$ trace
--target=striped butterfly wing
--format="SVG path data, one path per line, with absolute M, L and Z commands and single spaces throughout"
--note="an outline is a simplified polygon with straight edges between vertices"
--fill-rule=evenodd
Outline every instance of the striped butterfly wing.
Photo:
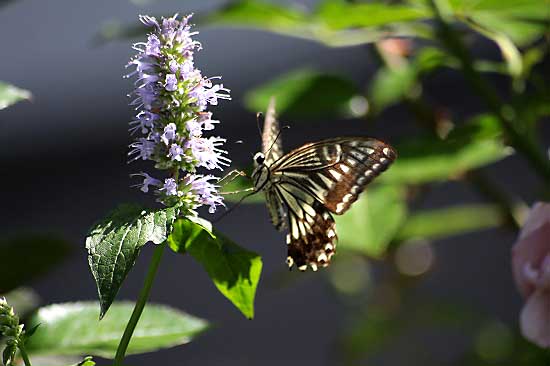
M 309 264 L 315 271 L 320 266 L 327 266 L 335 251 L 337 235 L 334 221 L 331 214 L 344 214 L 359 195 L 372 180 L 389 167 L 397 155 L 394 149 L 386 143 L 372 138 L 356 137 L 344 137 L 325 140 L 305 145 L 280 158 L 270 167 L 272 184 L 269 190 L 271 195 L 282 201 L 288 212 L 289 234 L 287 238 L 289 266 L 296 264 L 300 270 L 305 270 Z
M 279 123 L 276 116 L 275 105 L 275 98 L 271 98 L 266 113 L 262 136 L 262 152 L 265 157 L 264 163 L 269 166 L 282 157 L 283 153 L 282 143 L 281 138 L 277 139 L 280 131 Z

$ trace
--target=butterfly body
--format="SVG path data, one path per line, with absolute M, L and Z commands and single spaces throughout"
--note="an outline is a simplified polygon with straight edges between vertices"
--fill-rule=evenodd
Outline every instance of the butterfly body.
M 369 137 L 339 137 L 306 144 L 283 156 L 279 135 L 279 126 L 274 114 L 274 102 L 269 107 L 264 126 L 262 152 L 256 154 L 254 158 L 256 167 L 252 175 L 255 190 L 264 192 L 269 213 L 273 224 L 279 230 L 290 229 L 287 236 L 288 252 L 287 263 L 291 268 L 294 264 L 301 270 L 305 270 L 309 265 L 314 271 L 321 267 L 328 266 L 335 251 L 337 238 L 335 224 L 332 214 L 340 215 L 347 211 L 368 183 L 389 167 L 397 155 L 394 149 L 384 142 Z

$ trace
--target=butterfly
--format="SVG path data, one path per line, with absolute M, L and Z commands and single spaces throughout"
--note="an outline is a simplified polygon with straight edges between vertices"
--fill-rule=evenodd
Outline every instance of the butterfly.
M 320 267 L 327 267 L 335 253 L 337 237 L 335 223 L 332 214 L 340 215 L 346 212 L 357 199 L 359 195 L 374 178 L 387 169 L 397 156 L 396 151 L 389 145 L 374 138 L 362 137 L 339 137 L 306 144 L 284 155 L 280 136 L 280 129 L 275 112 L 275 101 L 272 99 L 267 110 L 262 135 L 262 151 L 255 154 L 254 159 L 255 168 L 251 176 L 255 192 L 263 191 L 271 220 L 276 229 L 281 231 L 288 229 L 287 239 L 288 249 L 287 263 L 290 269 L 295 265 L 301 271 L 305 271 L 309 266 L 315 271 Z

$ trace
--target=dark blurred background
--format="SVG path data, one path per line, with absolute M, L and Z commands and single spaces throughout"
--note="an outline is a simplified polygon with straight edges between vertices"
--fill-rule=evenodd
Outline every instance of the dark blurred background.
M 96 288 L 87 265 L 84 237 L 92 224 L 119 203 L 137 201 L 151 206 L 152 198 L 131 187 L 129 174 L 148 168 L 143 164 L 127 164 L 128 124 L 134 114 L 126 94 L 132 89 L 132 82 L 123 78 L 126 63 L 133 53 L 129 40 L 118 40 L 99 45 L 93 42 L 102 26 L 113 21 L 136 24 L 138 14 L 160 15 L 201 13 L 220 3 L 215 1 L 54 1 L 18 0 L 0 8 L 1 79 L 31 91 L 34 97 L 0 112 L 1 208 L 0 231 L 4 237 L 30 231 L 61 234 L 74 247 L 70 258 L 48 275 L 27 284 L 39 293 L 42 304 L 96 299 Z M 128 365 L 150 365 L 339 365 L 343 363 L 342 335 L 356 320 L 348 310 L 357 305 L 334 290 L 329 270 L 305 274 L 286 271 L 284 238 L 271 226 L 264 205 L 243 205 L 217 224 L 219 229 L 243 246 L 261 254 L 265 265 L 257 295 L 255 320 L 246 320 L 228 301 L 221 297 L 202 268 L 187 256 L 165 254 L 152 294 L 152 301 L 164 303 L 212 321 L 217 327 L 185 346 L 129 358 Z M 365 47 L 330 48 L 311 42 L 257 31 L 203 27 L 198 38 L 205 47 L 195 58 L 204 75 L 222 75 L 224 84 L 231 89 L 233 100 L 211 109 L 221 122 L 216 133 L 227 138 L 231 157 L 238 166 L 245 166 L 260 146 L 254 114 L 243 107 L 244 92 L 290 69 L 307 66 L 353 78 L 359 87 L 370 79 L 377 63 Z M 459 303 L 489 318 L 515 328 L 521 303 L 511 277 L 509 252 L 516 233 L 506 229 L 494 229 L 438 240 L 432 248 L 435 257 L 429 272 L 407 283 L 407 300 L 429 298 L 439 301 Z M 419 326 L 400 335 L 376 352 L 369 365 L 446 365 L 477 341 L 459 331 Z M 375 136 L 391 143 L 402 141 L 413 131 L 410 112 L 402 107 L 390 108 L 370 124 L 360 120 L 284 120 L 292 128 L 284 133 L 284 144 L 287 149 L 324 137 L 357 134 Z M 434 103 L 446 104 L 460 117 L 478 112 L 482 105 L 457 72 L 445 70 L 429 78 L 424 93 Z M 506 189 L 533 200 L 538 181 L 522 160 L 515 156 L 488 167 L 487 172 Z M 483 202 L 479 194 L 464 185 L 452 182 L 433 185 L 421 207 L 440 207 L 455 202 Z M 367 264 L 341 259 L 347 270 L 364 278 L 361 286 L 374 286 L 387 270 L 387 261 L 371 261 Z M 135 299 L 141 287 L 152 248 L 146 246 L 117 299 Z M 485 57 L 499 58 L 498 48 L 488 42 L 476 41 L 474 50 Z M 405 304 L 404 294 L 376 291 L 373 296 L 391 296 L 394 302 Z M 550 142 L 550 129 L 546 123 L 542 132 L 546 147 Z M 417 314 L 422 302 L 413 302 L 410 314 Z

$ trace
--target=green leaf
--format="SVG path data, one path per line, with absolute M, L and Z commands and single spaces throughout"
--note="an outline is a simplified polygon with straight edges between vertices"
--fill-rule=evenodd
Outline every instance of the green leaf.
M 91 356 L 86 356 L 82 361 L 77 364 L 73 365 L 76 366 L 95 366 L 96 364 L 93 360 Z
M 390 242 L 394 237 L 405 219 L 407 211 L 403 187 L 390 185 L 384 185 L 368 189 L 354 205 L 342 216 L 337 216 L 336 218 L 340 247 L 345 250 L 352 250 L 361 252 L 373 257 L 378 258 L 383 256 Z
M 482 26 L 492 32 L 500 33 L 510 37 L 515 44 L 519 46 L 526 46 L 542 36 L 547 29 L 548 13 L 542 10 L 550 8 L 550 0 L 451 0 L 450 3 L 455 17 L 460 20 L 470 20 Z
M 204 25 L 258 29 L 288 36 L 301 38 L 322 43 L 328 46 L 337 47 L 351 46 L 374 42 L 390 36 L 418 36 L 431 37 L 430 32 L 423 24 L 397 23 L 391 19 L 400 21 L 421 19 L 420 10 L 408 10 L 403 7 L 396 6 L 396 11 L 392 11 L 390 7 L 381 6 L 373 21 L 369 22 L 368 17 L 354 17 L 354 12 L 359 10 L 363 14 L 369 11 L 368 7 L 351 7 L 347 9 L 340 6 L 338 11 L 355 22 L 367 26 L 342 29 L 344 25 L 335 22 L 330 15 L 330 11 L 321 7 L 317 12 L 309 13 L 297 7 L 277 5 L 266 1 L 252 0 L 240 0 L 218 9 L 203 17 L 200 22 Z
M 0 258 L 4 259 L 0 268 L 0 293 L 4 293 L 24 284 L 38 277 L 42 276 L 62 262 L 71 253 L 71 245 L 63 239 L 55 235 L 41 234 L 26 234 L 4 239 L 0 241 Z
M 261 257 L 257 254 L 240 247 L 217 231 L 211 231 L 205 224 L 201 225 L 188 219 L 179 219 L 174 224 L 174 230 L 168 241 L 169 245 L 175 252 L 188 253 L 203 266 L 219 291 L 227 298 L 248 318 L 252 319 L 254 315 L 254 301 L 257 285 L 261 276 L 262 264 Z
M 280 115 L 297 118 L 304 117 L 314 118 L 325 117 L 356 117 L 364 115 L 367 111 L 367 102 L 353 83 L 344 77 L 326 74 L 309 69 L 300 69 L 280 76 L 255 89 L 248 92 L 245 97 L 245 104 L 248 109 L 255 112 L 266 110 L 271 97 L 275 97 L 277 104 L 277 110 Z
M 86 239 L 86 247 L 88 251 L 88 262 L 97 286 L 101 309 L 100 317 L 104 316 L 115 297 L 122 283 L 133 266 L 142 246 L 149 242 L 160 244 L 166 240 L 171 231 L 171 226 L 178 213 L 178 209 L 173 207 L 156 210 L 147 210 L 135 205 L 122 205 L 102 221 L 93 227 Z
M 492 228 L 496 227 L 503 222 L 501 213 L 497 207 L 492 205 L 459 205 L 440 209 L 425 210 L 412 213 L 397 234 L 396 239 L 403 240 L 420 238 L 429 239 L 436 239 Z
M 426 8 L 416 7 L 407 5 L 376 3 L 353 3 L 342 1 L 325 1 L 316 13 L 331 29 L 340 29 L 362 27 L 369 27 L 390 26 L 395 24 L 393 23 L 426 20 L 431 14 Z
M 18 101 L 31 99 L 32 95 L 28 90 L 21 89 L 10 84 L 0 81 L 0 110 L 8 107 L 13 104 L 17 103 Z
M 375 75 L 369 87 L 369 100 L 375 114 L 390 106 L 399 102 L 410 93 L 414 86 L 417 85 L 417 73 L 415 68 L 409 65 L 403 65 L 402 67 L 394 68 L 382 67 Z
M 133 309 L 134 304 L 129 302 L 117 302 L 113 304 L 109 312 L 102 321 L 98 321 L 99 311 L 97 302 L 78 302 L 72 303 L 55 304 L 41 308 L 30 320 L 30 326 L 42 324 L 35 335 L 29 339 L 26 348 L 33 355 L 92 355 L 112 359 L 116 352 L 117 347 Z M 185 344 L 208 328 L 208 322 L 164 305 L 147 304 L 138 323 L 128 348 L 127 354 L 138 354 Z
M 445 140 L 440 140 L 433 136 L 429 136 L 412 139 L 396 148 L 399 156 L 391 168 L 378 179 L 383 182 L 406 184 L 418 184 L 436 181 L 442 181 L 458 177 L 469 170 L 487 165 L 503 159 L 511 154 L 511 149 L 505 146 L 500 139 L 501 131 L 499 122 L 493 115 L 480 115 L 462 126 L 458 127 L 449 134 Z

